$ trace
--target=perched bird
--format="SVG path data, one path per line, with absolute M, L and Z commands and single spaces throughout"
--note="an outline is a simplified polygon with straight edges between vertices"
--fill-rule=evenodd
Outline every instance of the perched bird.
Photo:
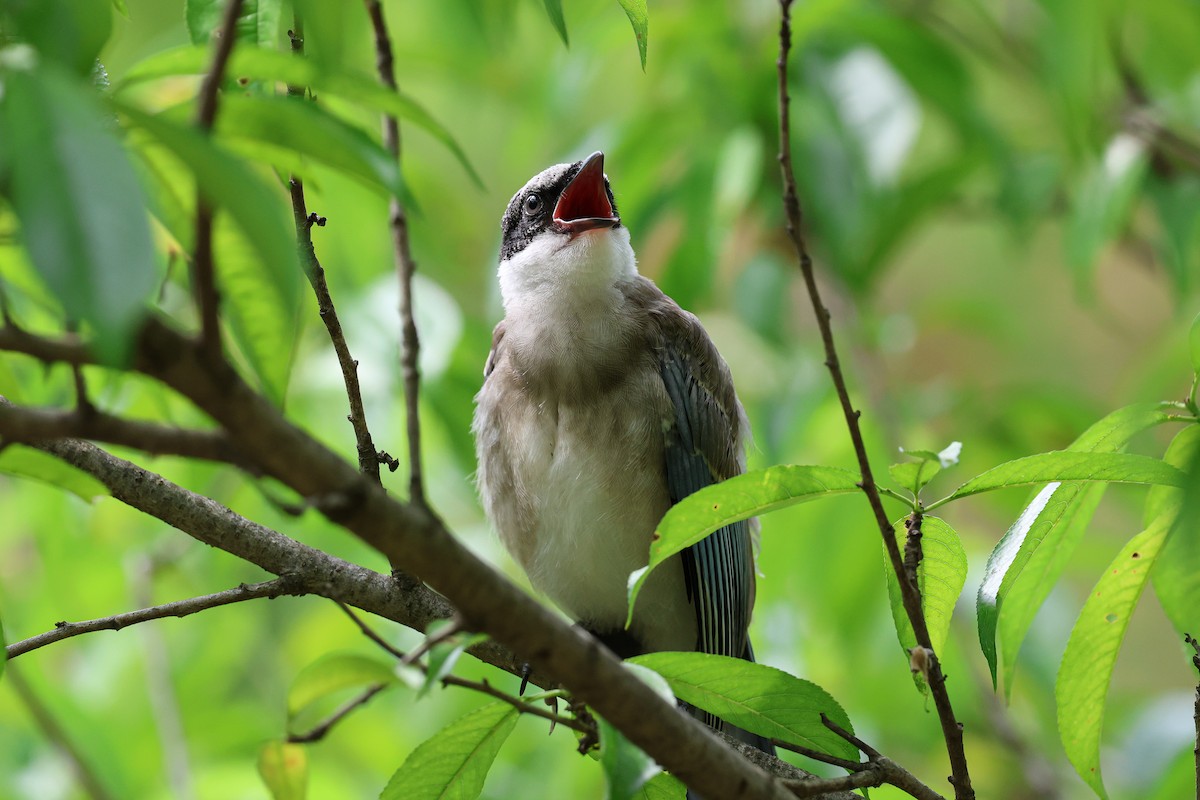
M 690 493 L 744 471 L 748 426 L 727 366 L 699 322 L 636 270 L 636 259 L 603 168 L 604 155 L 598 151 L 582 161 L 550 167 L 532 178 L 512 199 L 503 215 L 499 274 L 505 317 L 496 327 L 473 423 L 478 461 L 478 482 L 484 506 L 504 544 L 537 588 L 621 657 L 661 650 L 698 651 L 754 660 L 748 635 L 755 581 L 751 538 L 746 521 L 724 527 L 656 569 L 640 593 L 629 630 L 625 630 L 629 573 L 646 565 L 653 533 L 667 509 Z

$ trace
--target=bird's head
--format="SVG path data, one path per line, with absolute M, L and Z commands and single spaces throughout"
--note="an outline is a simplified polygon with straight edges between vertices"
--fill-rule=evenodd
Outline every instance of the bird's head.
M 559 293 L 565 290 L 581 294 L 592 288 L 606 288 L 637 273 L 627 230 L 622 226 L 611 189 L 603 168 L 604 153 L 597 151 L 582 161 L 552 166 L 533 177 L 511 200 L 501 221 L 500 282 L 506 305 L 529 294 Z

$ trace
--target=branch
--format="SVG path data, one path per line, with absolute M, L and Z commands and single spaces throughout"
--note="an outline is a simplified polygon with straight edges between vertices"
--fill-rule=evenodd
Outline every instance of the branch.
M 413 315 L 412 298 L 412 282 L 416 265 L 411 253 L 406 213 L 398 197 L 392 195 L 389 204 L 389 220 L 392 236 L 395 263 L 399 280 L 400 296 L 399 310 L 402 328 L 401 363 L 404 385 L 410 476 L 410 501 L 419 508 L 426 508 L 421 463 L 421 434 L 419 414 L 419 339 Z M 392 50 L 380 0 L 365 0 L 374 33 L 377 68 L 381 82 L 392 92 L 397 91 Z M 399 166 L 401 147 L 398 121 L 393 115 L 384 114 L 382 124 L 384 144 Z
M 221 432 L 194 430 L 124 419 L 90 407 L 64 411 L 15 406 L 0 394 L 0 440 L 28 444 L 38 441 L 71 438 L 90 439 L 134 448 L 150 454 L 178 456 L 232 464 L 254 474 L 261 472 L 237 450 L 227 435 Z
M 116 631 L 135 624 L 168 617 L 181 617 L 219 606 L 265 597 L 272 599 L 282 595 L 300 595 L 308 593 L 295 586 L 298 582 L 286 577 L 282 577 L 252 585 L 243 584 L 228 590 L 83 622 L 56 622 L 55 629 L 6 646 L 6 655 L 9 660 L 50 644 L 83 634 L 106 630 Z
M 298 744 L 314 743 L 324 738 L 335 725 L 356 709 L 366 704 L 377 694 L 387 688 L 389 684 L 375 684 L 333 712 L 330 716 L 310 730 L 301 734 L 289 734 L 286 742 Z
M 1195 742 L 1194 753 L 1196 797 L 1200 800 L 1200 684 L 1198 684 L 1195 692 L 1194 709 Z M 1185 642 L 1192 647 L 1195 652 L 1191 659 L 1194 667 L 1200 672 L 1200 642 L 1189 634 L 1185 634 Z
M 201 318 L 201 339 L 210 354 L 220 354 L 219 308 L 219 296 L 215 283 L 212 244 L 214 210 L 197 190 L 195 251 L 192 268 L 192 283 Z M 202 81 L 197 104 L 196 125 L 204 133 L 211 132 L 216 116 L 218 92 L 236 39 L 236 26 L 244 0 L 228 0 L 221 23 L 215 34 L 216 44 L 210 66 Z
M 962 727 L 955 717 L 939 661 L 933 652 L 917 586 L 909 576 L 874 480 L 859 423 L 861 412 L 853 408 L 834 342 L 830 313 L 823 303 L 802 231 L 802 217 L 791 156 L 788 79 L 787 74 L 788 55 L 791 44 L 790 11 L 793 0 L 780 0 L 781 14 L 779 58 L 777 62 L 779 119 L 779 158 L 784 189 L 783 199 L 787 220 L 787 231 L 796 251 L 802 273 L 821 334 L 828 368 L 839 399 L 858 462 L 862 479 L 861 487 L 872 509 L 900 588 L 904 607 L 912 625 L 918 644 L 930 651 L 930 687 L 938 713 L 952 769 L 951 781 L 957 800 L 973 800 L 974 796 L 963 746 Z
M 299 176 L 291 174 L 289 184 L 298 248 L 306 276 L 316 295 L 319 314 L 333 345 L 342 374 L 350 411 L 348 418 L 354 432 L 360 470 L 376 482 L 380 484 L 380 464 L 387 454 L 377 452 L 367 424 L 357 369 L 358 363 L 351 355 L 325 276 L 325 272 L 316 255 L 311 233 L 313 224 L 323 225 L 322 219 L 308 213 L 303 182 Z M 289 34 L 293 55 L 303 58 L 303 22 L 298 12 L 294 17 L 294 28 Z M 304 87 L 288 85 L 288 95 L 298 98 L 303 97 L 306 91 Z

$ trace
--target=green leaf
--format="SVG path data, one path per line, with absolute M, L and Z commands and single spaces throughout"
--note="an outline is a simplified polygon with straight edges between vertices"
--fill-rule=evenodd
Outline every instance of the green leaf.
M 1003 667 L 1006 694 L 1010 691 L 1020 645 L 1037 611 L 1054 585 L 1083 534 L 1104 489 L 1104 484 L 1055 483 L 1040 490 L 991 552 L 977 596 L 977 624 L 981 648 L 988 662 L 994 686 L 997 680 L 998 654 Z M 1151 404 L 1133 405 L 1114 411 L 1090 427 L 1068 449 L 1074 451 L 1111 453 L 1123 448 L 1136 433 L 1181 415 L 1182 409 L 1177 403 Z
M 268 146 L 289 149 L 365 182 L 407 199 L 398 165 L 392 156 L 364 132 L 344 122 L 313 103 L 289 97 L 244 96 L 230 94 L 222 99 L 222 111 L 217 120 L 217 133 L 227 136 L 247 138 Z
M 903 462 L 889 466 L 889 472 L 893 480 L 903 488 L 907 489 L 915 494 L 935 476 L 941 469 L 940 464 L 935 460 L 923 460 L 911 462 Z
M 646 0 L 617 0 L 625 12 L 633 28 L 638 46 L 641 65 L 645 71 L 648 36 L 648 13 Z
M 858 753 L 855 747 L 825 727 L 820 718 L 823 713 L 847 731 L 853 732 L 850 721 L 842 707 L 821 687 L 772 667 L 731 657 L 691 652 L 662 652 L 639 656 L 629 660 L 654 670 L 666 679 L 676 697 L 716 716 L 728 723 L 765 737 L 776 738 L 848 759 L 858 759 Z
M 111 6 L 104 0 L 28 0 L 24 2 L 0 2 L 0 13 L 8 18 L 4 23 L 6 44 L 13 40 L 28 43 L 36 49 L 39 61 L 43 63 L 53 62 L 66 67 L 76 76 L 83 77 L 91 74 L 97 58 L 111 34 L 112 24 Z
M 1103 159 L 1094 164 L 1082 180 L 1074 195 L 1072 211 L 1066 230 L 1066 245 L 1069 260 L 1080 280 L 1088 274 L 1102 247 L 1121 233 L 1131 213 L 1146 173 L 1147 159 L 1145 147 L 1133 134 L 1122 132 L 1116 135 L 1108 145 Z
M 545 9 L 548 16 L 563 42 L 564 46 L 569 46 L 568 34 L 565 20 L 563 12 L 561 0 L 544 0 Z
M 237 40 L 241 43 L 261 47 L 273 47 L 278 32 L 280 4 L 279 0 L 244 0 L 235 28 Z M 192 44 L 201 45 L 207 44 L 220 26 L 228 0 L 185 0 L 185 20 Z
M 216 278 L 223 302 L 222 313 L 237 346 L 259 380 L 263 391 L 278 406 L 283 406 L 302 326 L 301 297 L 289 295 L 290 287 L 275 280 L 272 274 L 263 268 L 252 243 L 227 212 L 217 212 L 214 221 L 213 248 L 217 267 Z
M 637 800 L 685 800 L 686 794 L 686 787 L 675 777 L 665 772 L 661 772 L 643 786 L 636 796 Z
M 1194 497 L 1186 497 L 1178 524 L 1171 531 L 1154 566 L 1151 576 L 1154 591 L 1167 616 L 1181 636 L 1186 633 L 1194 635 L 1200 630 L 1200 527 L 1195 512 Z M 1193 424 L 1186 427 L 1175 436 L 1164 455 L 1164 460 L 1187 470 L 1191 481 L 1188 492 L 1194 495 L 1200 462 L 1200 425 Z M 1170 504 L 1177 499 L 1178 491 L 1154 487 L 1147 498 L 1145 516 L 1147 524 L 1163 513 Z
M 958 534 L 943 519 L 926 515 L 922 523 L 922 558 L 918 567 L 918 580 L 924 614 L 934 652 L 941 653 L 949 632 L 952 614 L 965 582 L 968 567 L 966 554 Z M 907 652 L 917 645 L 913 629 L 903 606 L 899 583 L 885 549 L 884 556 L 888 590 L 892 613 L 901 647 Z M 894 530 L 902 554 L 905 548 L 907 533 L 904 521 L 895 523 Z
M 606 800 L 630 800 L 639 794 L 645 785 L 662 771 L 656 762 L 630 741 L 617 729 L 602 718 L 598 718 L 600 733 L 600 762 L 606 778 L 607 791 Z M 632 671 L 638 678 L 652 687 L 660 697 L 672 704 L 676 701 L 669 686 L 662 676 L 646 667 L 626 662 L 625 667 Z
M 437 642 L 428 650 L 427 665 L 422 683 L 418 691 L 418 697 L 423 697 L 447 675 L 451 672 L 458 659 L 465 650 L 478 643 L 485 641 L 489 638 L 485 634 L 461 632 L 455 635 Z M 455 624 L 452 620 L 437 620 L 429 625 L 426 631 L 426 639 L 438 637 L 447 628 Z
M 21 234 L 36 269 L 71 319 L 86 321 L 94 327 L 98 351 L 107 362 L 117 362 L 125 357 L 130 339 L 145 312 L 145 302 L 157 286 L 158 274 L 143 195 L 124 150 L 114 135 L 114 127 L 91 95 L 57 72 L 48 69 L 42 72 L 10 72 L 5 75 L 0 114 L 0 147 L 20 156 L 8 158 L 9 196 L 21 225 Z
M 1198 314 L 1191 325 L 1189 333 L 1189 348 L 1191 363 L 1194 373 L 1200 374 L 1200 314 Z
M 1058 674 L 1055 691 L 1058 711 L 1058 728 L 1066 754 L 1080 776 L 1102 799 L 1107 797 L 1101 776 L 1100 757 L 1100 741 L 1107 691 L 1120 645 L 1151 568 L 1176 517 L 1177 505 L 1162 514 L 1148 527 L 1129 541 L 1105 571 L 1089 596 L 1072 631 Z
M 975 494 L 996 489 L 1059 481 L 1096 481 L 1150 485 L 1183 486 L 1186 478 L 1181 471 L 1159 459 L 1134 454 L 1064 451 L 1051 451 L 1007 462 L 985 472 L 962 485 L 952 494 L 927 506 L 931 510 L 951 501 Z
M 857 491 L 860 477 L 844 469 L 830 467 L 789 465 L 772 467 L 747 473 L 697 491 L 673 506 L 662 519 L 651 543 L 649 562 L 646 567 L 631 574 L 629 581 L 629 614 L 630 620 L 640 589 L 654 568 L 672 556 L 724 526 L 763 513 L 829 495 Z
M 448 726 L 413 750 L 399 769 L 395 772 L 380 796 L 380 800 L 472 800 L 480 795 L 489 770 L 499 750 L 514 728 L 518 715 L 517 710 L 507 703 L 497 702 L 481 707 Z
M 330 653 L 304 667 L 293 681 L 288 694 L 288 716 L 293 718 L 310 705 L 334 693 L 352 688 L 365 688 L 374 685 L 388 685 L 396 682 L 396 675 L 391 664 L 381 660 L 353 653 Z
M 110 495 L 107 487 L 93 476 L 74 467 L 61 460 L 39 450 L 24 446 L 15 445 L 5 448 L 0 454 L 0 473 L 37 480 L 61 488 L 74 494 L 86 502 L 91 502 L 96 498 Z
M 270 741 L 265 744 L 260 752 L 258 762 L 258 771 L 271 794 L 273 800 L 305 800 L 307 795 L 308 773 L 307 753 L 303 746 L 282 741 Z
M 375 81 L 353 73 L 326 68 L 307 60 L 264 49 L 241 48 L 233 51 L 227 69 L 228 74 L 252 80 L 275 81 L 307 87 L 315 93 L 333 95 L 410 122 L 426 131 L 449 150 L 476 184 L 482 187 L 482 181 L 454 137 L 418 103 L 403 93 L 386 89 Z M 203 48 L 183 47 L 157 54 L 142 61 L 128 71 L 118 91 L 140 81 L 182 74 L 203 74 L 208 68 L 208 55 Z

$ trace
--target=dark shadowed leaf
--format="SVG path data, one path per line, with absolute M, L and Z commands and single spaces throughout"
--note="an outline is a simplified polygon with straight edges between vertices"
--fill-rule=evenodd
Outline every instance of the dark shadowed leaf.
M 517 723 L 518 711 L 509 704 L 497 702 L 479 708 L 448 726 L 413 750 L 389 781 L 380 796 L 380 800 L 443 800 L 450 797 L 459 800 L 473 800 L 478 797 L 497 754 Z
M 702 653 L 664 652 L 639 656 L 631 660 L 656 671 L 666 679 L 676 697 L 745 730 L 762 736 L 784 740 L 847 759 L 858 759 L 858 753 L 855 747 L 825 727 L 820 718 L 822 713 L 846 730 L 852 732 L 850 721 L 842 707 L 821 687 L 772 667 L 735 658 Z
M 115 134 L 115 126 L 91 95 L 57 72 L 48 69 L 39 73 L 11 72 L 6 75 L 0 114 L 0 148 L 8 152 L 9 194 L 20 223 L 21 235 L 36 269 L 71 319 L 85 321 L 93 327 L 99 352 L 107 362 L 123 359 L 129 340 L 144 313 L 146 301 L 156 287 L 158 274 L 143 195 L 135 174 Z
M 605 800 L 629 800 L 640 795 L 641 789 L 662 770 L 657 763 L 629 740 L 618 730 L 602 718 L 598 718 L 600 730 L 600 762 L 606 778 L 607 791 Z M 662 676 L 648 668 L 632 663 L 626 663 L 626 667 L 632 671 L 638 678 L 652 687 L 661 698 L 673 704 L 675 700 L 673 693 Z
M 728 524 L 774 510 L 829 495 L 851 492 L 858 489 L 859 476 L 844 469 L 818 466 L 777 466 L 744 474 L 705 488 L 685 498 L 671 508 L 660 523 L 651 546 L 648 566 L 630 575 L 629 590 L 630 617 L 642 585 L 653 569 L 673 555 Z

